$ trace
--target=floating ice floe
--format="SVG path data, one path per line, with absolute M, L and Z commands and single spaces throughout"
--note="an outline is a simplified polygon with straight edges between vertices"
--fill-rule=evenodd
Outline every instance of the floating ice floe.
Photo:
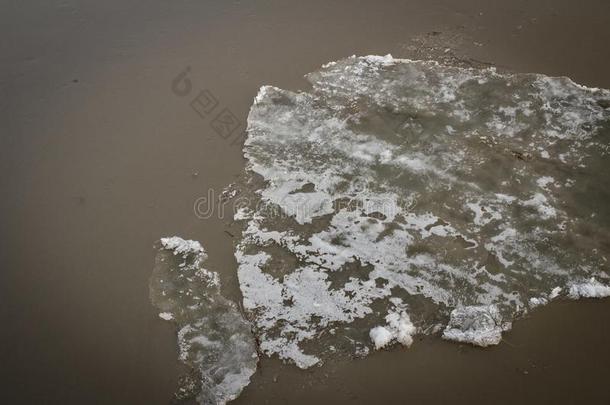
M 496 344 L 512 320 L 525 308 L 543 304 L 555 296 L 551 289 L 607 272 L 609 207 L 594 200 L 598 191 L 607 189 L 610 118 L 610 91 L 583 87 L 564 77 L 500 73 L 493 69 L 467 69 L 430 62 L 395 59 L 390 56 L 351 57 L 328 64 L 307 76 L 313 89 L 299 93 L 263 85 L 250 108 L 244 154 L 248 161 L 248 184 L 260 184 L 251 205 L 234 216 L 245 225 L 235 253 L 245 309 L 253 319 L 261 350 L 306 368 L 339 354 L 356 355 L 397 342 L 408 342 L 416 327 L 420 334 L 435 330 L 439 322 L 447 324 L 443 337 L 483 345 Z M 402 311 L 396 311 L 395 299 L 402 299 Z M 410 325 L 406 334 L 400 325 Z
M 243 318 L 236 305 L 221 295 L 218 273 L 204 269 L 203 264 L 207 257 L 204 249 L 198 242 L 177 237 L 161 238 L 161 247 L 158 252 L 155 266 L 150 282 L 150 295 L 152 303 L 161 311 L 159 315 L 162 319 L 174 321 L 178 327 L 179 359 L 191 369 L 191 373 L 183 378 L 176 394 L 177 400 L 196 396 L 198 402 L 202 404 L 223 404 L 237 397 L 248 383 L 257 366 L 258 359 L 255 341 L 251 331 L 251 325 Z
M 258 350 L 307 369 L 337 355 L 358 356 L 395 344 L 412 345 L 414 335 L 442 332 L 442 338 L 483 346 L 498 344 L 517 316 L 558 297 L 564 288 L 570 298 L 610 296 L 607 258 L 610 253 L 610 215 L 608 190 L 610 139 L 610 91 L 583 87 L 564 77 L 501 73 L 493 69 L 467 69 L 430 62 L 395 59 L 388 55 L 349 58 L 330 63 L 307 76 L 313 89 L 299 93 L 263 85 L 250 109 L 244 153 L 248 162 L 242 203 L 233 218 L 244 226 L 235 250 L 244 309 L 252 323 L 245 321 L 235 304 L 221 296 L 218 274 L 202 267 L 207 255 L 199 242 L 163 237 L 150 284 L 151 298 L 162 318 L 177 323 L 180 358 L 194 372 L 182 381 L 178 398 L 196 395 L 200 403 L 223 403 L 237 397 L 256 369 Z M 231 185 L 222 196 L 234 199 L 238 185 Z
M 486 347 L 492 345 L 496 345 L 502 340 L 502 332 L 509 330 L 512 326 L 510 322 L 504 322 L 497 305 L 489 305 L 487 306 L 471 306 L 459 307 L 451 311 L 449 323 L 442 334 L 444 339 Z

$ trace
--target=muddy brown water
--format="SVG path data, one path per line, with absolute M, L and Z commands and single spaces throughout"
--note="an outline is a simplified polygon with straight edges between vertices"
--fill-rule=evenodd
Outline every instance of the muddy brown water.
M 154 260 L 153 243 L 160 237 L 174 234 L 202 241 L 209 253 L 208 268 L 220 272 L 228 294 L 236 294 L 236 277 L 228 219 L 201 219 L 193 213 L 193 203 L 210 189 L 219 191 L 241 174 L 244 166 L 239 141 L 251 101 L 260 85 L 269 83 L 288 90 L 306 87 L 302 76 L 326 62 L 354 54 L 420 55 L 420 47 L 448 48 L 462 56 L 515 71 L 568 76 L 581 84 L 610 88 L 610 4 L 606 1 L 354 1 L 80 1 L 3 1 L 0 16 L 0 214 L 1 403 L 14 404 L 168 404 L 181 371 L 177 358 L 175 332 L 171 324 L 160 320 L 148 299 L 148 281 Z M 265 358 L 251 384 L 235 403 L 475 403 L 500 402 L 609 403 L 610 395 L 606 385 L 610 372 L 610 302 L 606 301 L 557 302 L 518 322 L 500 346 L 482 350 L 425 337 L 407 350 L 395 348 L 358 361 L 339 361 L 305 371 Z M 228 107 L 242 125 L 226 140 L 209 126 L 215 114 L 201 118 L 188 104 L 203 89 L 208 89 L 219 103 L 214 113 Z M 186 97 L 172 93 L 171 80 L 188 66 L 193 89 Z

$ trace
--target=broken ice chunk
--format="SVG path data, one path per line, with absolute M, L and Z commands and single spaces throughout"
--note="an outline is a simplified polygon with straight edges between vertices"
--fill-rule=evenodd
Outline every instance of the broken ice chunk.
M 256 370 L 258 359 L 256 345 L 250 325 L 242 316 L 235 303 L 220 295 L 220 281 L 217 273 L 206 269 L 202 266 L 207 258 L 205 250 L 197 241 L 187 240 L 178 237 L 162 238 L 150 282 L 150 297 L 153 304 L 160 310 L 159 317 L 166 320 L 175 322 L 179 328 L 178 334 L 179 356 L 180 360 L 191 369 L 191 373 L 181 380 L 181 384 L 174 398 L 179 401 L 194 398 L 201 404 L 223 404 L 236 398 L 247 384 Z
M 471 344 L 484 347 L 498 344 L 501 340 L 503 331 L 509 330 L 511 326 L 510 322 L 503 323 L 498 307 L 495 305 L 487 306 L 467 306 L 455 308 L 451 313 L 449 322 L 443 333 L 443 338 L 449 340 Z
M 610 296 L 610 286 L 605 285 L 601 283 L 594 278 L 592 278 L 584 282 L 577 283 L 573 283 L 570 287 L 568 296 L 573 299 L 586 298 L 601 298 Z
M 369 335 L 377 350 L 385 347 L 394 341 L 408 347 L 413 343 L 412 335 L 416 334 L 416 328 L 411 321 L 407 313 L 403 311 L 402 313 L 395 312 L 391 312 L 385 317 L 387 324 L 386 326 L 378 326 L 371 329 Z

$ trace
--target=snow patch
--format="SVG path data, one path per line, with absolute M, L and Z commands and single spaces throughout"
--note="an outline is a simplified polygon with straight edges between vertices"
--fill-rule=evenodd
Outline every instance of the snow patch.
M 411 321 L 407 313 L 403 311 L 401 312 L 390 312 L 385 318 L 387 325 L 385 326 L 378 326 L 371 329 L 369 335 L 374 344 L 376 350 L 388 346 L 391 342 L 395 341 L 407 347 L 409 347 L 413 342 L 413 336 L 417 330 Z

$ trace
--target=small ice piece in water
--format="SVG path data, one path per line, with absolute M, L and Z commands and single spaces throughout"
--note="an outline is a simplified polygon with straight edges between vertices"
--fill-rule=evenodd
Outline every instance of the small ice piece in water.
M 170 320 L 174 319 L 173 314 L 168 312 L 161 312 L 160 314 L 159 312 L 159 317 L 164 320 L 170 321 Z
M 562 288 L 560 287 L 556 287 L 554 288 L 553 288 L 549 296 L 549 299 L 554 299 L 558 297 L 562 290 Z
M 416 328 L 411 321 L 407 313 L 403 311 L 402 313 L 395 312 L 391 312 L 385 317 L 387 324 L 386 326 L 378 326 L 371 329 L 369 335 L 377 350 L 385 347 L 394 341 L 408 347 L 414 342 L 412 337 L 416 332 Z
M 150 297 L 153 304 L 160 310 L 159 318 L 177 323 L 178 330 L 179 359 L 193 371 L 181 380 L 181 384 L 174 398 L 179 401 L 195 398 L 202 404 L 223 404 L 236 398 L 247 384 L 256 370 L 258 359 L 256 345 L 250 325 L 243 317 L 235 304 L 220 294 L 220 285 L 218 273 L 204 269 L 203 264 L 207 257 L 204 249 L 197 241 L 187 240 L 177 237 L 161 238 L 161 247 L 157 254 L 155 266 L 150 281 Z
M 536 307 L 545 305 L 549 302 L 548 301 L 546 298 L 542 297 L 533 297 L 529 299 L 529 303 L 531 308 L 536 308 Z
M 610 296 L 610 286 L 605 285 L 596 280 L 593 276 L 590 280 L 583 282 L 577 283 L 573 283 L 570 287 L 568 296 L 572 299 L 587 298 L 601 298 Z
M 510 322 L 503 323 L 498 307 L 495 305 L 487 306 L 466 306 L 455 308 L 451 313 L 449 322 L 443 333 L 443 338 L 449 340 L 471 344 L 484 347 L 492 345 L 497 345 L 501 340 L 503 331 L 509 330 L 511 326 Z

